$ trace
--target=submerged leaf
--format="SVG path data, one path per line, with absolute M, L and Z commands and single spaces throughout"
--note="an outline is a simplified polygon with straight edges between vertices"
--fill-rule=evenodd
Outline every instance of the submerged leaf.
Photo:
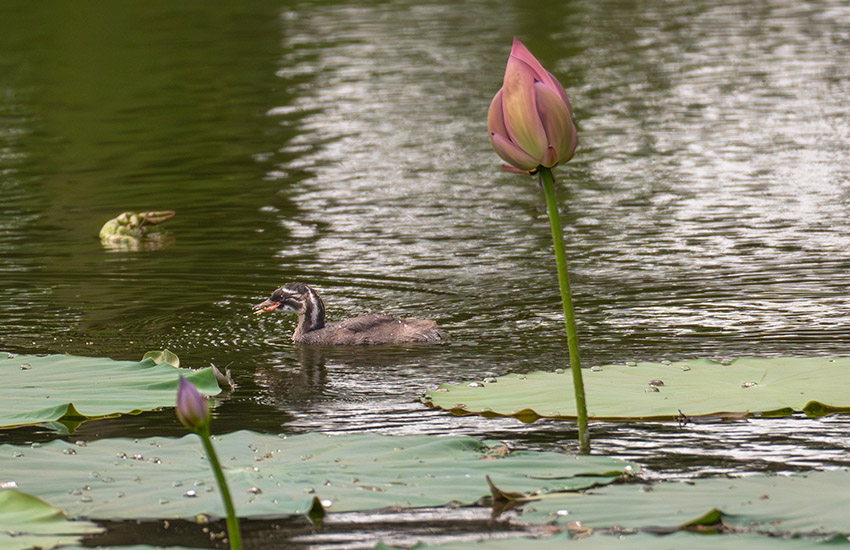
M 177 369 L 166 363 L 157 364 L 150 357 L 140 362 L 58 355 L 42 356 L 19 355 L 14 357 L 3 354 L 0 359 L 0 374 L 4 382 L 0 389 L 0 428 L 6 428 L 58 421 L 74 423 L 87 419 L 138 413 L 162 407 L 173 406 L 181 374 L 205 394 L 212 395 L 220 392 L 211 368 L 195 372 L 188 369 Z M 95 384 L 98 391 L 92 391 Z
M 850 394 L 846 390 L 850 381 L 850 357 L 817 357 L 813 358 L 742 358 L 728 364 L 705 360 L 665 363 L 639 363 L 634 366 L 610 365 L 585 370 L 584 380 L 589 418 L 600 420 L 618 420 L 627 419 L 700 421 L 700 417 L 713 417 L 717 419 L 740 419 L 746 416 L 785 416 L 801 411 L 811 416 L 850 411 Z M 442 385 L 437 391 L 428 391 L 423 401 L 430 406 L 445 409 L 457 414 L 480 414 L 484 416 L 512 416 L 527 422 L 542 418 L 573 419 L 575 409 L 571 376 L 560 372 L 536 372 L 525 375 L 506 375 L 493 380 L 499 383 Z

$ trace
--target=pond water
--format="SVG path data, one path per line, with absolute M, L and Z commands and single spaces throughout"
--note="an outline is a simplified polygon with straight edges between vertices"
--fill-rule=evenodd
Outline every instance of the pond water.
M 441 383 L 566 366 L 568 361 L 544 199 L 534 179 L 503 172 L 487 138 L 486 111 L 501 79 L 514 34 L 564 83 L 575 110 L 580 146 L 574 160 L 556 170 L 585 366 L 640 360 L 849 354 L 850 346 L 850 122 L 846 105 L 850 92 L 850 6 L 841 0 L 740 2 L 667 0 L 651 4 L 628 0 L 416 2 L 259 1 L 213 6 L 199 1 L 110 4 L 6 1 L 0 9 L 0 349 L 18 353 L 57 353 L 137 359 L 147 350 L 169 348 L 188 366 L 229 366 L 240 387 L 217 402 L 214 428 L 222 433 L 242 428 L 273 432 L 461 433 L 506 440 L 517 448 L 577 450 L 572 424 L 453 417 L 418 404 L 421 394 Z M 850 420 L 789 418 L 723 425 L 593 424 L 594 452 L 635 459 L 649 467 L 648 478 L 821 468 L 850 464 Z M 307 282 L 322 291 L 331 320 L 373 311 L 435 319 L 451 333 L 451 344 L 426 348 L 307 351 L 289 341 L 295 319 L 280 315 L 253 316 L 250 307 L 288 280 Z M 123 211 L 175 209 L 172 246 L 145 252 L 107 252 L 96 237 L 103 222 Z M 153 413 L 84 424 L 73 438 L 183 433 L 170 414 Z M 53 433 L 31 428 L 0 434 L 3 442 L 49 440 Z

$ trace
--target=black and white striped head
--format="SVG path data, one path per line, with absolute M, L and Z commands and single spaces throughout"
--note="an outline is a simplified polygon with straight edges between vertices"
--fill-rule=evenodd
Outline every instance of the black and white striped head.
M 287 283 L 273 292 L 269 299 L 254 306 L 254 313 L 257 314 L 276 310 L 294 313 L 299 316 L 304 316 L 305 330 L 315 330 L 324 326 L 324 305 L 320 296 L 308 285 L 301 283 Z

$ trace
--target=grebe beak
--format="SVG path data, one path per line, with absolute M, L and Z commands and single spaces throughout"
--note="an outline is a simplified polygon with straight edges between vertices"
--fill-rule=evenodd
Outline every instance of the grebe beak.
M 253 306 L 254 314 L 258 314 L 272 311 L 276 309 L 281 306 L 281 302 L 275 302 L 268 300 Z

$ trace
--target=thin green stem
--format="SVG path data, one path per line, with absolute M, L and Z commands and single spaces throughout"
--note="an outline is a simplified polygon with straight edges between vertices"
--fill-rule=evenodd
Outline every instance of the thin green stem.
M 550 168 L 540 167 L 539 172 L 541 185 L 544 191 L 552 233 L 564 316 L 577 411 L 577 418 L 580 453 L 587 455 L 590 451 L 590 442 L 587 427 L 587 412 L 581 368 L 577 333 L 575 323 L 563 237 L 558 206 L 555 193 L 553 176 Z
M 201 439 L 209 461 L 217 481 L 221 494 L 223 503 L 226 510 L 227 516 L 226 520 L 231 550 L 241 550 L 242 546 L 240 528 L 226 480 L 211 440 L 209 429 L 205 428 L 197 432 Z

